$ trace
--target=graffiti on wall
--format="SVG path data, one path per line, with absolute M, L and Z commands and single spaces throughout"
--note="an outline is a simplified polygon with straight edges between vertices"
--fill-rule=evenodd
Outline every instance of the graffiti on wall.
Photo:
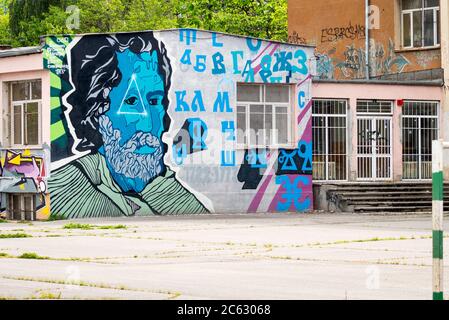
M 326 54 L 324 53 L 318 54 L 317 68 L 318 76 L 322 79 L 333 79 L 338 77 L 335 73 L 337 69 L 344 78 L 358 79 L 366 77 L 366 52 L 364 47 L 357 48 L 354 44 L 349 44 L 343 52 L 343 60 L 335 56 L 336 52 L 335 48 L 331 50 Z M 370 76 L 373 77 L 381 75 L 399 73 L 403 72 L 410 63 L 408 59 L 403 55 L 395 52 L 393 41 L 390 38 L 387 50 L 382 43 L 378 43 L 371 39 L 370 48 Z
M 310 74 L 312 67 L 308 55 L 302 48 L 259 40 L 188 29 L 174 31 L 71 37 L 48 37 L 44 48 L 45 66 L 51 71 L 52 115 L 52 170 L 48 185 L 50 192 L 52 214 L 70 218 L 81 217 L 183 214 L 199 214 L 212 212 L 257 211 L 306 211 L 312 208 L 311 183 L 311 145 Z M 296 149 L 279 151 L 265 150 L 265 156 L 257 155 L 255 160 L 251 149 L 236 149 L 236 86 L 238 82 L 278 84 L 292 84 L 297 101 L 298 122 Z M 232 200 L 232 196 L 243 196 L 245 201 Z M 216 176 L 200 174 L 209 171 L 217 172 Z
M 3 150 L 1 155 L 0 170 L 0 176 L 3 178 L 1 182 L 1 191 L 10 194 L 23 194 L 27 193 L 36 195 L 36 210 L 38 218 L 46 218 L 49 214 L 49 203 L 47 195 L 47 182 L 46 184 L 47 173 L 45 152 L 39 151 L 35 152 L 27 149 L 23 150 Z M 1 211 L 6 210 L 6 201 L 2 201 Z
M 297 31 L 293 31 L 288 37 L 288 42 L 294 44 L 307 44 L 306 38 L 302 37 Z

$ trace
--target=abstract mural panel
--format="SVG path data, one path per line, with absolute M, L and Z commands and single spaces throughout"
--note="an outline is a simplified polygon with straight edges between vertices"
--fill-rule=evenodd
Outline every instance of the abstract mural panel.
M 48 159 L 47 152 L 40 150 L 29 150 L 31 149 L 17 150 L 7 149 L 0 152 L 1 156 L 0 163 L 0 190 L 1 194 L 0 203 L 0 212 L 4 214 L 7 210 L 7 194 L 35 194 L 36 216 L 39 219 L 48 219 L 50 212 L 49 197 L 47 187 L 47 175 L 48 169 L 46 159 Z
M 190 29 L 164 31 L 74 36 L 51 36 L 46 38 L 44 50 L 44 65 L 51 73 L 51 171 L 48 183 L 52 215 L 73 218 L 112 216 L 130 216 L 248 212 L 306 212 L 312 210 L 311 101 L 311 76 L 314 72 L 313 48 Z M 237 145 L 237 87 L 238 83 L 285 84 L 291 88 L 290 119 L 293 134 L 290 147 L 267 146 L 259 148 Z

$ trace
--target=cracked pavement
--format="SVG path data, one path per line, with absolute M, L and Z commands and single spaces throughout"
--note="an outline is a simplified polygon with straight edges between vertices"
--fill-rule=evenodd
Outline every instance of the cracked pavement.
M 257 214 L 253 215 L 227 215 L 94 219 L 85 220 L 23 223 L 0 223 L 0 299 L 262 299 L 432 299 L 432 260 L 431 215 L 401 215 L 395 216 L 323 214 Z M 67 223 L 89 224 L 93 227 L 86 229 L 63 229 Z M 40 259 L 19 258 L 24 253 L 35 253 Z M 25 238 L 7 238 L 15 234 L 26 234 Z M 123 224 L 126 228 L 112 229 L 112 227 Z M 445 266 L 449 258 L 445 253 Z M 449 275 L 446 267 L 445 280 Z M 444 247 L 448 248 L 447 238 Z

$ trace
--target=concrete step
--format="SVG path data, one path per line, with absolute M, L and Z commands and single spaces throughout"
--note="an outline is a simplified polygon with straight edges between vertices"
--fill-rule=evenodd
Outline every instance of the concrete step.
M 392 207 L 411 206 L 422 207 L 426 207 L 426 206 L 430 208 L 432 207 L 432 202 L 430 201 L 425 201 L 403 202 L 397 202 L 375 201 L 364 201 L 362 202 L 350 202 L 346 203 L 349 205 L 358 206 L 380 206 L 384 207 L 388 206 Z M 449 202 L 445 207 L 449 208 Z
M 378 197 L 367 196 L 365 197 L 340 197 L 340 201 L 352 202 L 373 201 L 398 201 L 407 202 L 422 201 L 426 201 L 431 202 L 432 200 L 432 194 L 428 195 L 418 197 L 416 196 L 406 196 L 402 197 L 399 195 L 388 196 Z M 449 204 L 449 196 L 445 196 L 443 200 L 444 202 L 448 202 Z
M 378 198 L 371 196 L 367 196 L 365 193 L 365 196 L 360 196 L 352 197 L 350 196 L 342 198 L 342 200 L 349 201 L 358 201 L 383 200 L 387 201 L 391 200 L 398 201 L 413 201 L 417 199 L 417 197 L 415 196 L 390 195 L 388 195 Z M 419 201 L 420 200 L 432 201 L 432 193 L 428 193 L 430 194 L 423 195 L 419 197 Z M 448 195 L 444 197 L 444 201 L 449 201 L 449 195 Z
M 391 183 L 380 183 L 352 183 L 328 186 L 327 195 L 328 199 L 339 199 L 336 204 L 342 211 L 367 212 L 431 212 L 432 208 L 432 184 L 429 182 L 418 183 L 413 182 Z M 445 197 L 444 198 L 445 204 L 444 209 L 449 212 L 449 183 L 445 183 L 444 188 Z
M 376 207 L 366 206 L 358 206 L 354 207 L 354 212 L 368 212 L 372 211 L 381 212 L 393 212 L 402 211 L 413 212 L 432 211 L 430 210 L 432 209 L 413 206 L 405 206 L 395 207 L 393 208 L 389 206 L 380 206 Z
M 433 191 L 416 191 L 412 192 L 392 191 L 385 192 L 378 191 L 346 192 L 342 191 L 344 192 L 334 192 L 332 193 L 341 197 L 339 198 L 354 197 L 361 197 L 365 196 L 378 197 L 399 196 L 403 195 L 414 196 L 425 196 L 430 194 L 431 196 L 432 192 Z
M 330 189 L 327 191 L 332 192 L 355 192 L 363 190 L 366 191 L 372 191 L 370 190 L 377 191 L 425 191 L 429 190 L 430 191 L 432 190 L 432 186 L 420 187 L 404 187 L 399 187 L 362 187 L 340 188 Z M 445 191 L 449 192 L 449 186 L 444 188 Z

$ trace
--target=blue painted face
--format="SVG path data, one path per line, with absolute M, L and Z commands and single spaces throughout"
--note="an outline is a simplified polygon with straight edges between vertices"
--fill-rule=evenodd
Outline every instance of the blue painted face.
M 106 114 L 112 122 L 113 129 L 118 129 L 121 133 L 120 145 L 124 145 L 134 135 L 139 132 L 146 133 L 150 133 L 161 141 L 163 130 L 163 121 L 166 111 L 162 103 L 165 94 L 164 82 L 161 76 L 158 72 L 158 60 L 156 50 L 151 54 L 146 52 L 138 55 L 128 50 L 116 54 L 119 62 L 118 66 L 122 75 L 121 83 L 111 91 L 109 96 L 110 100 L 110 108 Z M 140 154 L 152 154 L 156 149 L 146 146 L 142 146 L 134 152 Z
M 121 53 L 117 53 L 118 63 L 122 78 L 118 86 L 113 88 L 109 94 L 110 103 L 109 110 L 100 117 L 100 129 L 102 133 L 104 145 L 98 151 L 105 156 L 107 164 L 114 179 L 125 192 L 130 191 L 141 192 L 150 181 L 162 173 L 164 168 L 163 159 L 162 135 L 165 130 L 163 120 L 166 114 L 163 102 L 165 94 L 165 87 L 163 79 L 158 71 L 158 58 L 155 50 L 151 54 L 147 52 L 139 54 L 127 50 Z

